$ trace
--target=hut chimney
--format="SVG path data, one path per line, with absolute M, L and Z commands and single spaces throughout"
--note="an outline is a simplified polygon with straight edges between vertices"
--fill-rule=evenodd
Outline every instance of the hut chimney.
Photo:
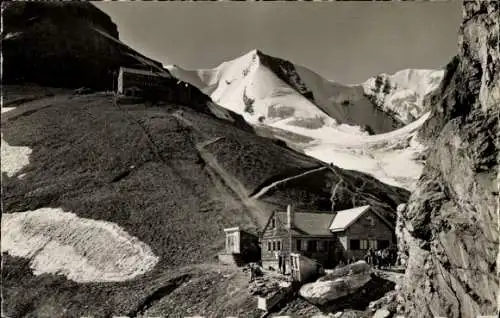
M 294 210 L 292 205 L 290 204 L 288 205 L 287 206 L 287 227 L 288 229 L 292 229 L 294 224 Z

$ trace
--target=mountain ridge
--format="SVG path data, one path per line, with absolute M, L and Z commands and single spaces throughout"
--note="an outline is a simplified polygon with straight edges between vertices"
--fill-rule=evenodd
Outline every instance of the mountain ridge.
M 348 86 L 333 82 L 302 66 L 277 58 L 268 56 L 260 50 L 254 49 L 243 55 L 232 60 L 224 62 L 216 68 L 190 71 L 170 65 L 166 68 L 175 76 L 189 82 L 198 87 L 220 105 L 242 115 L 247 122 L 260 132 L 285 141 L 290 146 L 325 162 L 334 164 L 347 169 L 354 169 L 368 173 L 390 184 L 411 189 L 420 175 L 424 148 L 417 140 L 415 125 L 421 125 L 428 109 L 430 101 L 428 92 L 434 88 L 425 81 L 420 85 L 420 78 L 431 78 L 440 79 L 442 71 L 406 70 L 386 77 L 394 87 L 388 94 L 371 95 L 375 77 L 363 84 Z M 393 109 L 398 105 L 404 105 L 404 112 L 399 115 Z M 373 96 L 387 99 L 388 103 L 381 105 Z M 390 98 L 399 94 L 398 104 Z M 394 166 L 389 160 L 392 156 L 398 164 Z M 410 106 L 406 104 L 408 95 L 410 100 L 414 99 Z M 406 117 L 410 118 L 405 126 L 403 122 Z M 414 84 L 416 91 L 408 90 Z M 355 159 L 361 164 L 352 164 Z
M 257 60 L 263 65 L 267 67 L 289 86 L 314 104 L 325 114 L 337 120 L 343 116 L 331 108 L 331 103 L 336 90 L 343 89 L 348 91 L 361 86 L 360 92 L 347 94 L 343 100 L 340 96 L 335 97 L 336 103 L 349 102 L 349 97 L 359 100 L 364 95 L 371 98 L 374 78 L 369 79 L 362 83 L 344 85 L 325 78 L 301 65 L 295 64 L 286 60 L 268 55 L 260 49 L 253 49 L 248 52 L 236 58 L 223 62 L 214 68 L 194 69 L 185 69 L 177 65 L 166 65 L 165 68 L 176 74 L 180 78 L 188 81 L 211 96 L 220 81 L 232 82 L 231 80 L 221 78 L 224 68 L 235 67 L 238 63 L 242 73 L 247 71 L 252 67 L 252 63 Z M 417 110 L 403 110 L 403 114 L 397 114 L 398 108 L 390 104 L 388 108 L 383 103 L 371 100 L 365 101 L 363 106 L 365 110 L 375 106 L 376 110 L 381 110 L 396 121 L 390 126 L 380 132 L 386 132 L 395 128 L 399 128 L 417 119 L 424 113 L 422 109 L 423 97 L 436 88 L 442 75 L 440 70 L 413 69 L 405 69 L 392 74 L 378 74 L 384 78 L 390 78 L 393 86 L 398 87 L 403 86 L 405 90 L 409 89 L 398 75 L 405 73 L 430 73 L 429 77 L 433 78 L 436 82 L 423 89 L 419 87 L 411 95 L 416 95 Z M 350 119 L 341 118 L 340 123 L 364 125 L 364 123 L 350 122 Z M 308 78 L 309 86 L 303 81 L 304 77 Z M 399 99 L 403 99 L 407 96 L 399 96 Z M 215 99 L 224 93 L 220 92 Z M 408 99 L 415 98 L 409 95 Z M 222 106 L 229 107 L 227 104 Z M 425 77 L 425 74 L 419 77 Z

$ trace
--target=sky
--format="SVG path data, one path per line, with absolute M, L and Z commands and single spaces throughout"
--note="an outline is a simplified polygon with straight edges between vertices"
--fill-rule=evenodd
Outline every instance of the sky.
M 231 60 L 256 48 L 269 55 L 280 57 L 309 68 L 329 79 L 347 84 L 360 83 L 379 73 L 392 73 L 405 68 L 437 69 L 443 67 L 457 52 L 457 34 L 462 15 L 460 1 L 418 2 L 287 2 L 160 2 L 152 1 L 116 2 L 93 2 L 98 7 L 109 15 L 117 25 L 121 40 L 143 54 L 164 64 L 176 64 L 186 69 L 212 68 L 225 61 Z

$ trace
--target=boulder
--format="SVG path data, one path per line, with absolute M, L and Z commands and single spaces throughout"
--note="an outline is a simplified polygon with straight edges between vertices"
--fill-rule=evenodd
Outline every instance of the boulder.
M 376 311 L 373 317 L 374 318 L 384 318 L 389 317 L 391 313 L 386 309 L 380 309 Z
M 318 281 L 330 281 L 342 277 L 350 275 L 362 274 L 365 273 L 369 275 L 373 272 L 371 268 L 365 261 L 360 261 L 341 267 L 333 269 L 334 270 L 329 270 L 325 276 L 319 278 Z
M 306 284 L 301 287 L 299 291 L 300 296 L 301 296 L 311 303 L 318 305 L 324 305 L 339 298 L 346 296 L 355 292 L 366 284 L 371 280 L 371 270 L 365 262 L 358 262 L 339 269 L 335 272 L 328 275 L 313 283 Z

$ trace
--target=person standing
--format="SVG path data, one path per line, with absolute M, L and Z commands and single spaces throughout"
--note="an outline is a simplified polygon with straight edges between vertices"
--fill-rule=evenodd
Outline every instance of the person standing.
M 278 264 L 278 271 L 281 272 L 282 270 L 282 260 L 283 262 L 281 252 L 277 252 Z
M 249 264 L 250 276 L 250 282 L 254 282 L 253 281 L 255 278 L 255 271 L 254 267 L 252 263 Z
M 376 261 L 375 268 L 380 269 L 382 265 L 382 253 L 380 249 L 376 251 L 375 256 Z
M 388 269 L 390 266 L 390 256 L 389 251 L 387 248 L 383 250 L 382 253 L 383 264 L 384 268 Z

